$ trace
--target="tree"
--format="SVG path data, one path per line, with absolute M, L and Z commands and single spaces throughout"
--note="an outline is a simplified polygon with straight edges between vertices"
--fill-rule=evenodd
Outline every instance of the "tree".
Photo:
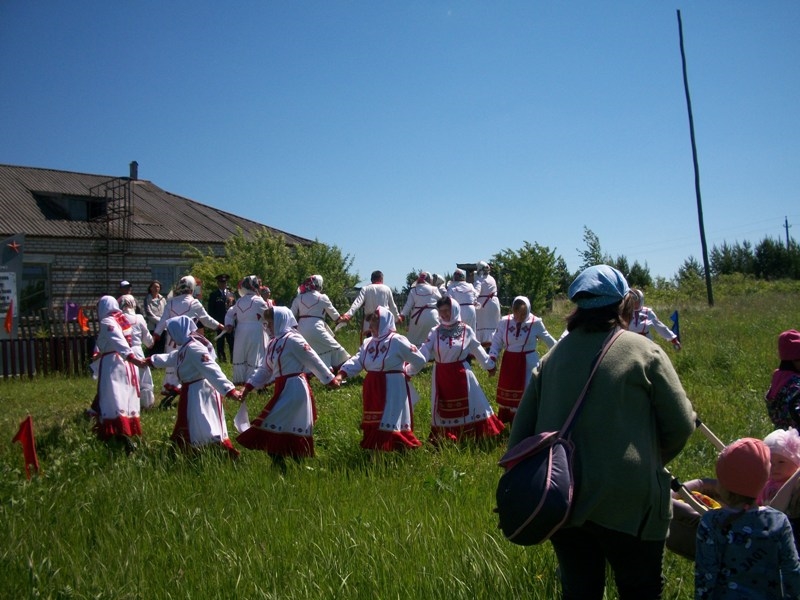
M 532 311 L 541 312 L 548 307 L 559 286 L 562 273 L 558 268 L 566 268 L 564 264 L 559 265 L 555 255 L 555 251 L 536 243 L 532 244 L 526 241 L 520 250 L 506 249 L 492 257 L 493 274 L 497 282 L 499 295 L 502 304 L 509 306 L 515 296 L 525 296 L 530 300 Z
M 337 246 L 328 246 L 317 241 L 308 246 L 289 246 L 281 235 L 272 233 L 266 228 L 250 231 L 250 239 L 246 237 L 241 229 L 225 242 L 224 256 L 217 256 L 210 247 L 206 253 L 195 247 L 190 248 L 187 255 L 194 260 L 192 272 L 195 276 L 211 282 L 216 274 L 226 271 L 235 281 L 252 274 L 261 278 L 264 285 L 268 286 L 276 303 L 288 306 L 296 294 L 298 285 L 311 274 L 321 274 L 325 282 L 325 290 L 334 302 L 342 305 L 346 302 L 343 291 L 357 282 L 357 277 L 349 272 L 353 260 L 347 255 L 343 256 Z
M 582 261 L 579 270 L 582 271 L 588 267 L 604 263 L 606 258 L 603 254 L 598 236 L 590 229 L 584 225 L 584 229 L 583 240 L 586 246 L 585 250 L 576 249 Z
M 683 264 L 679 269 L 676 276 L 676 283 L 679 285 L 695 282 L 701 280 L 705 277 L 705 272 L 702 266 L 695 257 L 691 256 L 685 260 Z
M 634 262 L 630 269 L 626 274 L 626 277 L 629 283 L 632 287 L 641 288 L 651 287 L 653 283 L 652 277 L 651 277 L 647 263 L 642 265 L 637 261 Z

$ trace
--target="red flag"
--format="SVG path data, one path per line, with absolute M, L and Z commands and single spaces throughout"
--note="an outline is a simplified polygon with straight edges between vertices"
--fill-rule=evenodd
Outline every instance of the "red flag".
M 13 324 L 13 299 L 10 299 L 9 305 L 4 324 L 5 330 L 10 335 L 12 330 Z
M 19 429 L 17 433 L 12 440 L 12 443 L 19 441 L 22 446 L 25 462 L 25 469 L 28 480 L 31 476 L 30 467 L 32 464 L 37 473 L 39 472 L 39 464 L 37 454 L 36 456 L 35 441 L 33 431 L 32 417 L 29 414 L 26 419 L 21 422 Z
M 78 308 L 77 321 L 83 332 L 88 332 L 89 330 L 88 323 L 88 319 L 85 315 L 83 311 L 82 307 Z

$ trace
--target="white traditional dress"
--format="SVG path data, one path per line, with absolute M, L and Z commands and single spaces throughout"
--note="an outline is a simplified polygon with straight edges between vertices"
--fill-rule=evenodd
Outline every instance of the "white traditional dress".
M 519 300 L 524 301 L 526 308 L 526 314 L 522 322 L 517 322 L 512 314 L 502 317 L 494 334 L 489 354 L 496 362 L 503 352 L 497 388 L 498 417 L 505 423 L 511 423 L 516 413 L 525 388 L 530 380 L 532 371 L 539 363 L 540 357 L 537 350 L 538 340 L 542 340 L 550 349 L 557 342 L 548 332 L 542 320 L 531 313 L 529 299 L 523 296 L 517 296 L 511 306 Z
M 363 307 L 364 318 L 362 323 L 361 338 L 369 329 L 369 321 L 367 317 L 373 315 L 378 306 L 386 306 L 396 318 L 399 314 L 394 299 L 392 291 L 387 285 L 380 283 L 372 283 L 361 288 L 357 296 L 348 310 L 343 316 L 348 319 L 355 315 L 358 310 Z
M 145 355 L 143 347 L 152 348 L 154 344 L 154 340 L 148 329 L 146 320 L 143 315 L 135 313 L 133 308 L 126 308 L 124 312 L 126 318 L 131 324 L 131 346 L 134 353 L 137 357 L 144 359 Z M 154 385 L 151 371 L 149 366 L 138 367 L 138 373 L 141 408 L 151 408 L 154 404 Z
M 476 334 L 480 343 L 487 345 L 491 343 L 494 332 L 499 322 L 501 315 L 501 309 L 499 300 L 497 296 L 497 285 L 495 280 L 489 273 L 481 275 L 477 275 L 474 281 L 474 286 L 478 294 L 477 302 L 476 323 L 477 323 Z
M 378 307 L 378 334 L 364 340 L 358 352 L 341 366 L 340 370 L 350 378 L 364 369 L 367 373 L 362 385 L 363 413 L 361 427 L 363 431 L 361 448 L 388 451 L 416 448 L 422 445 L 413 432 L 413 405 L 417 396 L 407 372 L 408 365 L 421 370 L 428 361 L 409 340 L 395 331 L 394 317 L 386 307 Z
M 204 326 L 218 331 L 221 324 L 208 314 L 200 301 L 193 297 L 191 290 L 171 297 L 167 302 L 161 317 L 154 331 L 154 335 L 161 336 L 166 330 L 166 323 L 169 319 L 179 316 L 186 316 L 194 320 L 199 320 Z M 173 367 L 167 367 L 162 384 L 166 390 L 171 386 L 177 389 L 180 383 Z M 178 346 L 169 336 L 168 331 L 165 340 L 164 351 L 168 353 L 176 350 Z
M 294 329 L 297 324 L 292 312 L 287 307 L 274 307 L 274 337 L 269 341 L 265 363 L 255 371 L 246 384 L 247 390 L 258 389 L 274 383 L 273 395 L 257 418 L 251 422 L 251 426 L 235 439 L 246 448 L 265 451 L 274 456 L 308 457 L 314 455 L 313 428 L 316 418 L 316 409 L 313 394 L 304 371 L 308 369 L 322 382 L 326 384 L 333 380 L 333 374 L 301 335 Z
M 477 330 L 476 317 L 476 310 L 478 293 L 473 285 L 465 281 L 451 281 L 447 287 L 447 295 L 454 299 L 459 305 L 461 314 L 461 320 L 475 331 Z
M 648 307 L 643 306 L 639 310 L 634 310 L 628 328 L 631 331 L 644 335 L 650 339 L 653 339 L 651 330 L 655 329 L 658 334 L 668 342 L 672 342 L 677 339 L 677 335 L 671 329 L 658 319 L 654 311 Z
M 452 309 L 450 321 L 439 324 L 430 334 L 420 351 L 426 359 L 435 361 L 432 378 L 431 396 L 432 418 L 430 440 L 435 443 L 442 439 L 459 440 L 466 437 L 477 438 L 496 436 L 504 429 L 504 425 L 497 417 L 471 369 L 467 359 L 471 354 L 484 369 L 493 369 L 495 365 L 476 338 L 474 332 L 460 320 L 458 304 L 450 299 Z M 420 370 L 413 367 L 408 370 L 413 375 Z
M 110 296 L 102 296 L 97 304 L 99 327 L 96 343 L 97 359 L 97 395 L 92 407 L 96 415 L 95 429 L 101 439 L 108 439 L 114 436 L 141 436 L 140 404 L 137 367 L 126 359 L 134 353 L 129 341 L 130 333 L 130 324 L 120 310 L 116 299 Z
M 197 328 L 192 319 L 183 316 L 170 319 L 167 326 L 171 339 L 178 345 L 178 349 L 168 354 L 155 355 L 151 357 L 154 366 L 174 368 L 181 383 L 176 423 L 170 438 L 183 448 L 196 447 L 212 444 L 220 445 L 234 458 L 239 454 L 229 439 L 223 406 L 223 397 L 236 388 L 226 377 L 216 362 L 216 355 L 212 344 L 202 336 L 196 333 Z
M 235 342 L 232 355 L 233 381 L 236 385 L 244 384 L 259 366 L 263 365 L 268 338 L 264 325 L 264 313 L 268 306 L 257 290 L 239 288 L 242 295 L 225 315 L 225 326 L 235 326 Z
M 407 300 L 401 312 L 408 326 L 408 338 L 411 343 L 418 346 L 425 342 L 432 328 L 439 324 L 439 316 L 436 307 L 436 302 L 442 297 L 439 289 L 423 281 L 418 281 L 409 291 Z
M 327 296 L 314 289 L 297 294 L 292 303 L 291 310 L 298 322 L 298 330 L 327 366 L 337 368 L 351 356 L 335 338 L 333 333 L 324 320 L 326 315 L 335 321 L 341 316 Z

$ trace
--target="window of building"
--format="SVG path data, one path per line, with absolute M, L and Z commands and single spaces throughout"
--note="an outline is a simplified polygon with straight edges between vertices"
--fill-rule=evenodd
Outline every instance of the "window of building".
M 45 218 L 51 220 L 92 221 L 105 216 L 107 211 L 107 199 L 88 196 L 76 196 L 60 194 L 54 194 L 34 193 L 37 204 Z
M 25 313 L 49 307 L 50 299 L 49 272 L 49 268 L 48 264 L 40 263 L 23 263 L 22 282 L 18 292 L 21 313 Z

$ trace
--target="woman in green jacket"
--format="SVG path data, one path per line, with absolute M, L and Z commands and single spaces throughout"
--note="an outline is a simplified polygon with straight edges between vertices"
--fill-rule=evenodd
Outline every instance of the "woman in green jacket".
M 660 598 L 663 586 L 662 563 L 666 535 L 671 515 L 670 476 L 663 467 L 680 452 L 695 427 L 695 414 L 668 357 L 659 346 L 640 335 L 625 331 L 613 344 L 599 366 L 573 428 L 575 489 L 572 512 L 566 524 L 551 539 L 559 564 L 563 598 L 600 599 L 604 595 L 606 562 L 611 566 L 621 599 L 645 600 Z M 569 297 L 577 306 L 567 319 L 568 335 L 556 344 L 542 360 L 524 394 L 509 438 L 509 448 L 537 432 L 560 429 L 574 404 L 608 335 L 617 328 L 626 329 L 635 301 L 623 274 L 610 266 L 600 265 L 585 269 L 570 286 Z

